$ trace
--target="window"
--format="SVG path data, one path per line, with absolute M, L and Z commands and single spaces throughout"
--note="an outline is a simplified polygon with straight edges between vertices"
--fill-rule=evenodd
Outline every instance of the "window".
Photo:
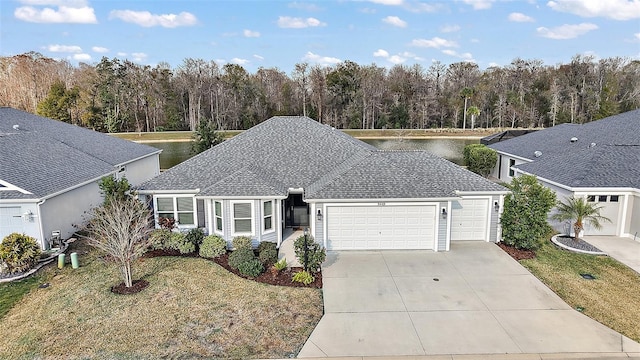
M 610 202 L 618 202 L 619 200 L 619 196 L 615 195 L 611 195 L 610 198 Z
M 253 234 L 253 225 L 252 210 L 253 206 L 252 202 L 239 202 L 235 203 L 232 203 L 233 215 L 233 234 Z
M 515 159 L 509 159 L 509 176 L 512 177 L 514 176 L 514 169 L 513 171 L 512 167 L 515 166 Z
M 162 197 L 156 199 L 157 211 L 159 217 L 175 219 L 179 225 L 195 225 L 194 218 L 194 205 L 192 197 Z
M 215 231 L 218 232 L 222 233 L 223 232 L 223 228 L 222 207 L 222 203 L 218 201 L 214 201 L 214 207 L 215 227 Z
M 587 202 L 595 202 L 595 196 L 593 195 L 588 195 L 587 198 Z
M 598 198 L 598 202 L 607 202 L 607 196 L 605 195 L 600 195 Z
M 263 204 L 263 231 L 266 232 L 272 231 L 274 230 L 273 223 L 273 201 L 271 200 L 269 201 L 264 201 Z

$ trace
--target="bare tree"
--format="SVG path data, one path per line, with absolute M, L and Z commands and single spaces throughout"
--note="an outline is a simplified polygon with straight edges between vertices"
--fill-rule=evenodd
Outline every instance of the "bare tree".
M 131 197 L 127 197 L 123 199 L 110 199 L 103 205 L 92 210 L 90 214 L 91 217 L 86 227 L 88 235 L 84 236 L 90 245 L 104 252 L 119 268 L 126 287 L 132 287 L 132 265 L 150 246 L 149 234 L 153 230 L 151 213 L 143 203 Z

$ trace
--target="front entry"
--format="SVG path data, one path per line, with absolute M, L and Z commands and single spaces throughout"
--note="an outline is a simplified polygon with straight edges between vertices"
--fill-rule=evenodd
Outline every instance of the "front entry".
M 309 205 L 303 201 L 303 194 L 290 194 L 288 198 L 284 200 L 284 204 L 283 208 L 285 223 L 285 227 L 291 227 L 295 228 L 302 227 L 309 227 Z

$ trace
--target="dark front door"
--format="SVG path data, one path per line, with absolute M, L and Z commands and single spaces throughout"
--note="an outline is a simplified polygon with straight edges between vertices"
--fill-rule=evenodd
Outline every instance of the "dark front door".
M 309 208 L 308 204 L 303 201 L 302 194 L 290 194 L 288 198 L 285 201 L 284 211 L 285 215 L 285 227 L 304 227 L 309 226 Z

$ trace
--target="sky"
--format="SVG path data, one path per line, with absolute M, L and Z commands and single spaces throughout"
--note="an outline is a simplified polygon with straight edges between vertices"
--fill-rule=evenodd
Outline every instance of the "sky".
M 364 65 L 373 64 L 390 68 L 397 64 L 430 66 L 435 61 L 445 64 L 467 61 L 477 63 L 481 69 L 507 65 L 517 58 L 542 60 L 546 65 L 568 63 L 576 55 L 588 55 L 598 59 L 618 56 L 640 60 L 640 0 L 560 0 L 546 1 L 524 0 L 328 0 L 321 1 L 279 0 L 228 1 L 216 0 L 146 0 L 1 0 L 0 5 L 0 56 L 10 56 L 32 51 L 57 59 L 66 59 L 75 66 L 80 62 L 95 64 L 103 57 L 125 59 L 144 65 L 154 66 L 164 61 L 177 68 L 187 57 L 220 63 L 236 63 L 253 73 L 260 68 L 277 68 L 290 74 L 297 62 L 330 66 L 348 60 Z

